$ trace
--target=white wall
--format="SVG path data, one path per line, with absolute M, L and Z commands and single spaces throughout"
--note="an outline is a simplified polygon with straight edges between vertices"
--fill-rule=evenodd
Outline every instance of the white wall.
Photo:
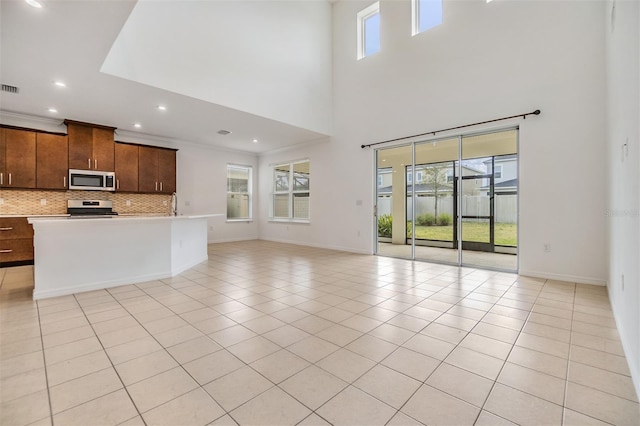
M 216 1 L 138 1 L 102 66 L 103 72 L 188 96 L 325 134 L 331 133 L 331 5 L 324 0 L 290 1 L 250 1 L 220 0 Z
M 611 17 L 613 1 L 605 1 L 607 86 L 607 141 L 609 173 L 608 222 L 610 234 L 609 265 L 609 294 L 626 355 L 636 386 L 636 391 L 640 395 L 640 244 L 640 151 L 640 7 L 638 1 L 616 1 L 613 23 Z M 628 145 L 628 156 L 624 144 Z M 622 284 L 624 274 L 624 289 Z
M 443 25 L 414 37 L 410 35 L 410 1 L 381 1 L 381 53 L 356 61 L 356 13 L 372 2 L 368 1 L 341 1 L 333 4 L 334 134 L 329 143 L 261 156 L 261 237 L 371 252 L 374 226 L 372 215 L 374 174 L 372 150 L 360 149 L 360 145 L 452 126 L 542 109 L 542 115 L 505 124 L 520 124 L 520 273 L 581 282 L 604 284 L 607 278 L 605 201 L 604 86 L 604 26 L 601 2 L 541 2 L 535 1 L 499 2 L 467 1 L 445 2 Z M 312 177 L 312 225 L 287 227 L 262 220 L 269 204 L 264 180 L 269 180 L 267 166 L 270 162 L 311 157 Z M 552 253 L 543 253 L 545 242 L 552 246 Z
M 179 202 L 179 214 L 220 213 L 224 216 L 209 219 L 208 242 L 217 242 L 258 239 L 258 221 L 226 222 L 226 164 L 248 165 L 253 167 L 253 189 L 257 188 L 258 164 L 256 155 L 238 152 L 201 148 L 194 145 L 180 144 L 177 156 L 177 183 Z M 253 218 L 258 215 L 258 203 L 256 198 L 253 204 Z

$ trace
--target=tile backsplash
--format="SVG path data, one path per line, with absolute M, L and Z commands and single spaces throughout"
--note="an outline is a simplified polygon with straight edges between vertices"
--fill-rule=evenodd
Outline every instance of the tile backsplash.
M 2 189 L 0 193 L 0 215 L 41 215 L 66 214 L 67 208 L 67 200 L 73 199 L 100 200 L 111 200 L 113 204 L 113 210 L 120 214 L 171 214 L 171 195 L 158 194 L 113 193 L 102 191 L 51 191 Z

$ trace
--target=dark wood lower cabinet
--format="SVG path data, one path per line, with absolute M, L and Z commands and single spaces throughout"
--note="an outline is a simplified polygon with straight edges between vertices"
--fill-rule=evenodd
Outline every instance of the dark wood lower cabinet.
M 13 266 L 13 265 L 33 263 L 34 258 L 33 235 L 33 228 L 27 221 L 26 217 L 8 217 L 0 218 L 0 267 Z

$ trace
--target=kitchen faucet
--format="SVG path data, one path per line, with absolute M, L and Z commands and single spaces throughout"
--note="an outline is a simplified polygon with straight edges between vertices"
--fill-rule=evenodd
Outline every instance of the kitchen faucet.
M 178 212 L 178 203 L 176 191 L 172 193 L 171 206 L 171 215 L 176 216 L 177 216 Z

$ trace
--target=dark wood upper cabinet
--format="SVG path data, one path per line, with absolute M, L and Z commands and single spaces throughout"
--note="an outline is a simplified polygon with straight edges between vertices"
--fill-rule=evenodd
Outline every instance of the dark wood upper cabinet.
M 115 151 L 114 132 L 115 128 L 73 121 L 69 120 L 65 120 L 69 139 L 69 168 L 74 169 L 88 170 L 115 171 L 114 163 Z
M 170 149 L 142 146 L 139 147 L 139 192 L 171 193 L 176 191 L 176 150 Z
M 32 131 L 4 128 L 0 128 L 0 187 L 11 188 L 36 188 L 36 133 Z
M 158 149 L 158 177 L 160 184 L 160 192 L 168 193 L 172 193 L 176 191 L 176 151 L 167 149 Z
M 139 188 L 138 180 L 139 176 L 138 163 L 138 153 L 139 149 L 138 145 L 119 143 L 115 143 L 115 165 L 116 187 L 116 191 L 134 192 L 138 192 Z
M 60 135 L 44 133 L 37 133 L 36 138 L 36 186 L 40 189 L 68 189 L 68 137 L 65 135 Z

